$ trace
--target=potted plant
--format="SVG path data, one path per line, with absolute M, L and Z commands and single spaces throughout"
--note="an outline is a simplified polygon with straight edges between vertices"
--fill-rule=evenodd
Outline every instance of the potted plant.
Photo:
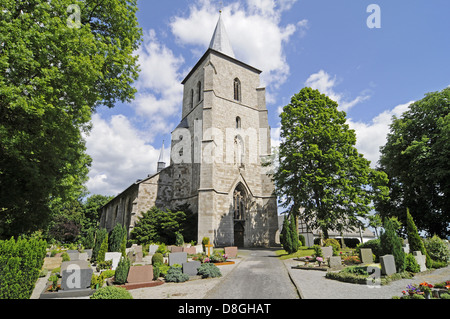
M 420 291 L 424 293 L 426 299 L 430 299 L 431 293 L 431 289 L 434 286 L 426 282 L 422 282 L 424 283 L 420 283 L 419 286 Z

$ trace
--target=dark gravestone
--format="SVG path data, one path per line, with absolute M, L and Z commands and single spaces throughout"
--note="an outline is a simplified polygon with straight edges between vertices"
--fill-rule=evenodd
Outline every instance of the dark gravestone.
M 182 265 L 182 269 L 183 273 L 190 275 L 188 276 L 193 276 L 197 275 L 198 269 L 201 265 L 201 262 L 197 261 L 192 261 L 190 262 L 184 262 Z
M 61 263 L 61 276 L 62 274 L 61 286 L 62 290 L 67 291 L 67 290 L 84 289 L 89 288 L 91 284 L 91 280 L 93 271 L 90 265 L 87 261 L 69 261 Z

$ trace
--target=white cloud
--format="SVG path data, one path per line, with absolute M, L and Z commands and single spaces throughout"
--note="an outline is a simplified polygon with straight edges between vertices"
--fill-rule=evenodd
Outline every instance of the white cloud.
M 286 81 L 290 69 L 283 51 L 283 46 L 287 44 L 294 33 L 298 30 L 307 27 L 307 20 L 303 20 L 296 24 L 280 25 L 280 13 L 290 8 L 297 0 L 274 1 L 270 0 L 248 0 L 246 8 L 238 2 L 231 3 L 222 9 L 222 17 L 233 49 L 237 58 L 242 61 L 262 70 L 262 85 L 277 87 Z M 201 50 L 196 52 L 203 52 L 208 46 L 218 18 L 218 7 L 205 0 L 192 5 L 189 10 L 189 17 L 175 17 L 171 23 L 172 31 L 182 45 L 186 44 L 190 45 L 201 46 Z M 211 30 L 209 33 L 204 30 Z
M 400 117 L 404 112 L 408 110 L 410 104 L 415 101 L 410 101 L 410 102 L 403 104 L 397 106 L 391 110 L 387 110 L 381 113 L 371 120 L 370 123 L 355 122 L 350 119 L 347 121 L 351 129 L 354 129 L 356 133 L 357 139 L 356 147 L 359 152 L 363 154 L 365 158 L 371 161 L 371 166 L 375 168 L 380 156 L 380 147 L 385 145 L 387 141 L 387 135 L 389 132 L 389 125 L 391 124 L 393 115 L 394 116 Z
M 136 84 L 137 93 L 135 101 L 133 104 L 138 115 L 143 116 L 153 125 L 157 125 L 157 128 L 167 127 L 167 119 L 172 116 L 177 114 L 181 109 L 183 90 L 181 83 L 181 75 L 179 71 L 184 62 L 183 57 L 174 55 L 172 51 L 158 41 L 154 30 L 150 30 L 144 34 L 144 43 L 137 52 L 139 55 L 139 62 L 141 70 L 139 79 Z
M 119 193 L 125 189 L 138 179 L 144 178 L 149 174 L 155 173 L 160 150 L 155 148 L 147 143 L 143 133 L 134 128 L 132 124 L 128 118 L 122 115 L 113 116 L 109 122 L 103 119 L 98 114 L 94 114 L 92 121 L 93 127 L 89 135 L 85 136 L 87 149 L 87 153 L 91 156 L 93 160 L 91 169 L 89 175 L 89 180 L 86 185 L 92 194 L 114 195 Z
M 352 100 L 348 100 L 343 93 L 339 93 L 335 92 L 335 87 L 338 83 L 337 84 L 336 76 L 333 78 L 326 72 L 324 70 L 320 70 L 320 71 L 309 76 L 305 83 L 306 86 L 319 90 L 322 94 L 326 94 L 329 98 L 335 101 L 339 104 L 339 108 L 344 111 L 348 111 L 349 109 L 353 107 L 357 104 L 367 100 L 371 97 L 365 90 L 358 96 Z

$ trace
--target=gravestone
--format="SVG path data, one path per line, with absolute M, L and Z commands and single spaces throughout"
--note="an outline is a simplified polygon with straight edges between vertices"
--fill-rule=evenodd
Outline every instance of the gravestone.
M 383 275 L 391 275 L 396 273 L 396 269 L 394 256 L 392 255 L 385 255 L 380 257 L 381 271 Z
M 138 283 L 149 282 L 153 281 L 153 266 L 151 265 L 145 265 L 143 266 L 132 266 L 130 267 L 127 279 L 128 284 L 129 283 Z
M 90 249 L 86 249 L 83 251 L 87 254 L 89 259 L 92 257 L 92 251 L 94 250 Z
M 197 255 L 198 254 L 203 253 L 203 245 L 199 244 L 201 245 L 198 245 L 194 246 L 196 250 Z
M 197 261 L 191 261 L 189 262 L 184 262 L 182 265 L 182 269 L 183 273 L 190 275 L 188 276 L 193 276 L 197 275 L 198 269 L 201 265 L 201 262 Z
M 132 248 L 134 249 L 135 261 L 136 262 L 142 262 L 143 260 L 143 255 L 142 246 L 140 245 L 133 245 Z
M 172 265 L 177 264 L 181 265 L 186 262 L 187 262 L 187 253 L 185 252 L 176 252 L 174 253 L 169 253 L 169 266 L 174 266 Z
M 192 255 L 196 254 L 196 248 L 193 246 L 189 247 L 185 247 L 183 248 L 183 252 L 187 252 L 185 253 L 190 254 Z
M 183 252 L 183 247 L 177 246 L 170 246 L 170 250 L 172 254 L 173 253 Z
M 404 244 L 403 244 L 402 248 L 405 253 L 406 254 L 410 253 L 410 248 L 408 243 Z
M 75 261 L 79 260 L 79 251 L 77 250 L 67 250 L 67 254 L 69 255 L 71 261 Z
M 159 247 L 159 245 L 149 245 L 149 253 L 150 255 L 154 255 L 158 249 Z
M 373 258 L 372 249 L 370 248 L 361 248 L 360 251 L 361 258 L 361 262 L 364 264 L 369 264 L 373 263 Z
M 421 251 L 415 251 L 414 250 L 413 255 L 416 261 L 420 267 L 420 272 L 426 271 L 427 270 L 426 265 L 426 256 L 422 255 Z
M 87 253 L 85 252 L 83 253 L 79 253 L 79 260 L 87 261 L 89 258 Z
M 337 270 L 342 269 L 342 264 L 341 257 L 339 256 L 331 256 L 329 259 L 329 267 L 333 270 Z
M 321 247 L 323 258 L 326 259 L 332 257 L 333 253 L 333 251 L 332 246 L 328 246 L 324 247 Z
M 224 248 L 224 252 L 228 257 L 229 258 L 236 258 L 238 249 L 239 248 L 234 246 L 232 247 L 226 247 Z
M 62 262 L 61 267 L 61 274 L 62 278 L 61 283 L 61 287 L 64 291 L 80 289 L 86 289 L 90 287 L 93 270 L 88 262 L 79 260 L 77 261 L 70 261 Z
M 105 261 L 110 260 L 112 260 L 112 270 L 116 270 L 117 267 L 119 262 L 122 255 L 122 253 L 118 252 L 107 252 L 105 255 Z

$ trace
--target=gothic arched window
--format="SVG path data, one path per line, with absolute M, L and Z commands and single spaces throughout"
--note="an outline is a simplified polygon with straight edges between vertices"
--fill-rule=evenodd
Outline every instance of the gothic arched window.
M 240 117 L 236 117 L 236 129 L 240 129 L 241 127 L 241 118 Z
M 194 105 L 194 90 L 192 89 L 190 93 L 190 98 L 189 102 L 190 104 L 190 108 L 192 109 Z
M 199 103 L 201 100 L 201 83 L 200 80 L 197 84 L 198 100 Z
M 239 101 L 241 101 L 241 83 L 239 79 L 237 78 L 235 78 L 234 81 L 234 100 Z
M 247 197 L 245 189 L 242 184 L 239 184 L 234 191 L 233 196 L 233 203 L 234 217 L 232 217 L 236 220 L 244 220 L 245 215 L 247 207 L 246 203 L 247 199 Z

